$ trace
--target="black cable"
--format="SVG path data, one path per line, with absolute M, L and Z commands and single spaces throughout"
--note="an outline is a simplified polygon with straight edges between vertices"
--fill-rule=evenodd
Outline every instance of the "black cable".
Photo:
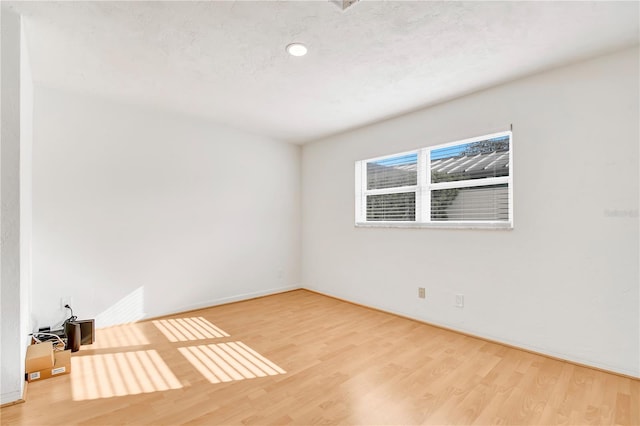
M 70 310 L 71 312 L 71 316 L 64 321 L 64 325 L 65 324 L 69 322 L 76 321 L 78 317 L 73 314 L 73 310 L 67 303 L 64 307 Z

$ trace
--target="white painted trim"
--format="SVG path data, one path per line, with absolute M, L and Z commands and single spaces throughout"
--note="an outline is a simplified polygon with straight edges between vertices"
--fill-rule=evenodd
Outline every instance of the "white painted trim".
M 19 401 L 22 399 L 22 391 L 18 390 L 19 391 L 14 391 L 6 393 L 0 395 L 0 405 L 9 404 L 14 402 Z
M 428 190 L 431 179 L 429 167 L 427 163 L 427 150 L 421 149 L 418 155 L 418 166 L 417 170 L 418 174 L 418 193 L 416 193 L 416 221 L 423 223 L 428 222 L 431 215 L 431 204 L 430 191 Z
M 413 185 L 411 186 L 407 186 L 387 188 L 368 190 L 364 191 L 365 196 L 372 195 L 376 195 L 393 194 L 400 193 L 415 192 L 419 189 L 417 185 Z
M 591 367 L 640 379 L 640 370 L 634 371 L 629 369 L 616 367 L 605 363 L 597 362 L 580 357 L 570 356 L 566 354 L 541 348 L 519 341 L 497 337 L 471 328 L 461 327 L 444 322 L 440 322 L 428 317 L 421 317 L 405 312 L 392 309 L 381 305 L 364 303 L 339 295 L 316 289 L 310 286 L 304 286 L 301 288 L 310 290 L 317 293 L 349 302 L 365 307 L 370 307 L 384 312 L 419 321 L 428 324 L 445 328 L 454 332 L 458 332 L 499 343 L 500 343 L 539 354 Z
M 366 219 L 364 206 L 366 205 L 363 187 L 364 182 L 366 182 L 366 167 L 363 167 L 363 163 L 360 161 L 356 161 L 355 164 L 355 221 L 359 222 Z
M 242 301 L 264 296 L 272 295 L 299 289 L 301 288 L 298 284 L 289 286 L 274 288 L 256 292 L 244 293 L 232 296 L 208 300 L 195 304 L 182 306 L 174 310 L 147 315 L 138 321 L 142 321 L 151 318 L 155 318 L 170 315 L 179 314 L 188 311 L 207 308 L 228 303 Z
M 465 139 L 439 144 L 434 145 L 426 147 L 427 149 L 432 150 L 471 143 L 487 140 L 509 135 L 513 132 L 510 130 L 506 130 L 504 131 L 498 132 Z
M 509 148 L 509 165 L 510 169 L 508 179 L 509 177 L 508 187 L 509 207 L 508 215 L 510 224 L 513 229 L 514 225 L 514 204 L 513 193 L 514 195 L 513 186 L 513 150 L 513 133 L 514 132 L 510 131 Z
M 461 140 L 378 157 L 355 162 L 355 227 L 438 228 L 469 229 L 513 229 L 513 137 L 512 130 L 503 131 Z M 509 136 L 509 176 L 434 183 L 431 182 L 431 164 L 429 160 L 432 151 L 452 146 L 457 146 L 496 138 Z M 508 221 L 431 221 L 431 192 L 436 190 L 479 187 L 500 184 L 507 184 L 509 205 L 508 210 Z M 368 190 L 365 185 L 367 181 L 366 170 L 366 163 L 413 154 L 417 154 L 417 185 L 377 189 Z M 416 196 L 416 207 L 415 221 L 366 221 L 366 197 L 370 195 L 377 195 L 403 193 L 414 192 Z
M 418 149 L 416 149 L 403 152 L 386 155 L 368 159 L 359 162 L 367 163 L 380 161 L 393 158 L 406 156 L 414 154 L 419 155 L 419 152 L 422 148 Z
M 506 222 L 484 222 L 442 221 L 420 222 L 390 221 L 371 221 L 369 222 L 357 222 L 354 226 L 359 227 L 398 228 L 425 228 L 456 229 L 481 229 L 504 230 L 512 230 L 513 226 L 512 223 Z
M 507 175 L 503 177 L 497 177 L 487 178 L 445 182 L 435 183 L 430 184 L 430 190 L 438 190 L 458 188 L 467 188 L 487 186 L 502 184 L 507 184 L 511 181 Z

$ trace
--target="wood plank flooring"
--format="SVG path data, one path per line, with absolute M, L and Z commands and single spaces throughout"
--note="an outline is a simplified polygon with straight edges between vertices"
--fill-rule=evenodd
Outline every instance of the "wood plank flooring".
M 492 343 L 354 305 L 303 290 L 286 293 L 123 326 L 98 330 L 96 345 L 86 346 L 72 357 L 72 374 L 29 384 L 27 402 L 0 410 L 2 425 L 17 425 L 208 424 L 283 425 L 339 424 L 360 425 L 387 424 L 513 424 L 640 425 L 640 382 Z

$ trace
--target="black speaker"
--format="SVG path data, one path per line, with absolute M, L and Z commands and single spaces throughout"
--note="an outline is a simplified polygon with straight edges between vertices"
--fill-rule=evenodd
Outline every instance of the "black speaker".
M 94 319 L 89 319 L 85 320 L 76 320 L 71 322 L 80 325 L 81 331 L 81 345 L 86 345 L 95 343 L 95 337 L 94 333 L 95 321 Z
M 79 351 L 81 342 L 81 325 L 74 322 L 65 322 L 65 333 L 67 337 L 67 344 L 65 349 L 71 349 L 71 352 L 75 352 Z

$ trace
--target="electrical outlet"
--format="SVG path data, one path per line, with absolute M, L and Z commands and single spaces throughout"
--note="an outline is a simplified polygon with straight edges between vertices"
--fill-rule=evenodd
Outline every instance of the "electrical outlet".
M 68 296 L 62 296 L 60 300 L 60 307 L 62 310 L 66 310 L 65 305 L 73 306 L 73 301 L 72 297 Z
M 463 308 L 464 306 L 464 295 L 462 294 L 456 294 L 455 297 L 455 306 L 459 308 Z
M 418 297 L 424 299 L 426 298 L 426 294 L 425 289 L 426 288 L 420 287 L 418 289 Z

